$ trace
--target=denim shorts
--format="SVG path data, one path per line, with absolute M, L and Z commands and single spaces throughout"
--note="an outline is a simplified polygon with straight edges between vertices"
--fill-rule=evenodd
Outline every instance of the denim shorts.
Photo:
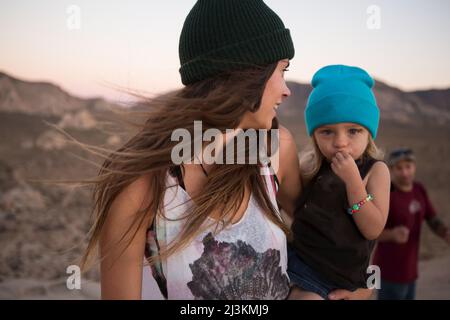
M 389 282 L 381 279 L 381 287 L 378 291 L 378 300 L 415 300 L 416 292 L 416 282 L 414 281 L 407 283 L 399 283 Z
M 305 263 L 296 253 L 289 245 L 288 247 L 288 268 L 287 272 L 290 278 L 291 285 L 297 285 L 301 290 L 312 292 L 320 295 L 323 299 L 328 300 L 328 294 L 332 291 L 338 288 L 324 279 Z

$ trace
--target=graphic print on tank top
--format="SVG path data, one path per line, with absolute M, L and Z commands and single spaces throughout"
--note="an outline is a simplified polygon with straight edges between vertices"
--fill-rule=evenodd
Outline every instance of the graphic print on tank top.
M 200 258 L 189 266 L 192 272 L 193 276 L 192 280 L 187 285 L 196 299 L 207 299 L 234 300 L 241 299 L 245 300 L 260 299 L 283 299 L 289 294 L 289 279 L 282 271 L 280 264 L 280 250 L 269 249 L 261 253 L 257 252 L 252 246 L 240 240 L 234 243 L 222 242 L 217 241 L 210 232 L 203 239 L 204 251 Z

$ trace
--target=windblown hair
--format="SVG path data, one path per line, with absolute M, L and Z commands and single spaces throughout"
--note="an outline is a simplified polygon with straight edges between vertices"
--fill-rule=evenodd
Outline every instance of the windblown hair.
M 193 137 L 195 120 L 201 120 L 203 132 L 210 128 L 215 128 L 224 133 L 226 129 L 236 128 L 247 111 L 254 112 L 259 109 L 266 83 L 275 70 L 277 63 L 265 66 L 256 66 L 243 70 L 229 72 L 191 84 L 173 92 L 142 101 L 140 108 L 145 110 L 140 113 L 144 122 L 135 135 L 130 138 L 124 145 L 107 156 L 96 178 L 91 181 L 94 188 L 93 194 L 94 206 L 93 212 L 95 221 L 89 235 L 88 246 L 82 258 L 81 264 L 83 271 L 89 266 L 97 247 L 109 213 L 112 203 L 125 188 L 144 175 L 149 178 L 148 204 L 137 212 L 131 225 L 119 241 L 127 247 L 143 223 L 152 223 L 157 215 L 165 219 L 163 202 L 166 185 L 166 174 L 176 167 L 171 158 L 172 148 L 178 143 L 171 140 L 171 135 L 174 130 L 182 128 L 187 129 Z M 289 236 L 289 229 L 280 221 L 268 195 L 264 180 L 260 173 L 259 165 L 248 164 L 216 164 L 209 174 L 207 182 L 198 196 L 192 199 L 195 203 L 191 211 L 183 215 L 186 222 L 177 239 L 161 249 L 159 257 L 151 257 L 148 262 L 153 263 L 170 255 L 186 246 L 200 232 L 201 227 L 212 212 L 218 212 L 222 215 L 216 219 L 225 223 L 219 228 L 226 228 L 231 222 L 243 200 L 246 187 L 252 191 L 258 204 L 270 220 L 277 225 Z M 272 129 L 278 128 L 276 117 L 272 124 Z

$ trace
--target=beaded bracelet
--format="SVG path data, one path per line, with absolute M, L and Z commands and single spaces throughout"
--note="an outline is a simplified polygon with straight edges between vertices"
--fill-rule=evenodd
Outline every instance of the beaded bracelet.
M 368 196 L 366 198 L 359 202 L 353 205 L 352 207 L 347 209 L 348 214 L 352 215 L 353 214 L 359 211 L 363 205 L 369 201 L 371 201 L 373 200 L 373 196 L 370 194 L 368 194 Z

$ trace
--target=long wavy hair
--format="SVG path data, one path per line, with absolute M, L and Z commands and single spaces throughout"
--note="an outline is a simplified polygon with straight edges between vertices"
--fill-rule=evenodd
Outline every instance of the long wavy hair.
M 123 146 L 107 154 L 97 176 L 86 182 L 93 185 L 93 211 L 94 221 L 90 231 L 88 244 L 80 262 L 83 272 L 90 266 L 94 256 L 113 201 L 129 185 L 144 175 L 149 178 L 148 205 L 136 213 L 132 224 L 118 242 L 122 243 L 125 251 L 143 223 L 151 225 L 157 215 L 164 218 L 163 200 L 166 187 L 166 174 L 176 167 L 171 158 L 172 148 L 178 143 L 170 140 L 173 130 L 183 128 L 194 134 L 194 120 L 201 120 L 203 132 L 210 128 L 216 128 L 225 133 L 227 129 L 237 128 L 246 111 L 255 112 L 259 109 L 266 84 L 276 68 L 277 63 L 264 66 L 256 66 L 242 70 L 229 72 L 191 84 L 175 91 L 142 101 L 139 108 L 133 115 L 145 120 L 134 135 Z M 183 217 L 187 220 L 175 241 L 162 248 L 159 256 L 150 257 L 149 263 L 154 263 L 159 259 L 163 259 L 184 247 L 198 235 L 203 225 L 212 212 L 218 212 L 222 215 L 216 219 L 221 222 L 221 229 L 230 225 L 244 198 L 245 189 L 249 188 L 266 216 L 290 237 L 289 230 L 278 217 L 277 212 L 269 198 L 264 180 L 260 173 L 259 165 L 248 164 L 215 165 L 210 172 L 206 183 L 201 192 L 191 200 L 196 203 Z M 276 117 L 272 124 L 272 129 L 279 128 Z M 102 258 L 108 253 L 101 252 Z M 96 151 L 101 149 L 87 148 Z

